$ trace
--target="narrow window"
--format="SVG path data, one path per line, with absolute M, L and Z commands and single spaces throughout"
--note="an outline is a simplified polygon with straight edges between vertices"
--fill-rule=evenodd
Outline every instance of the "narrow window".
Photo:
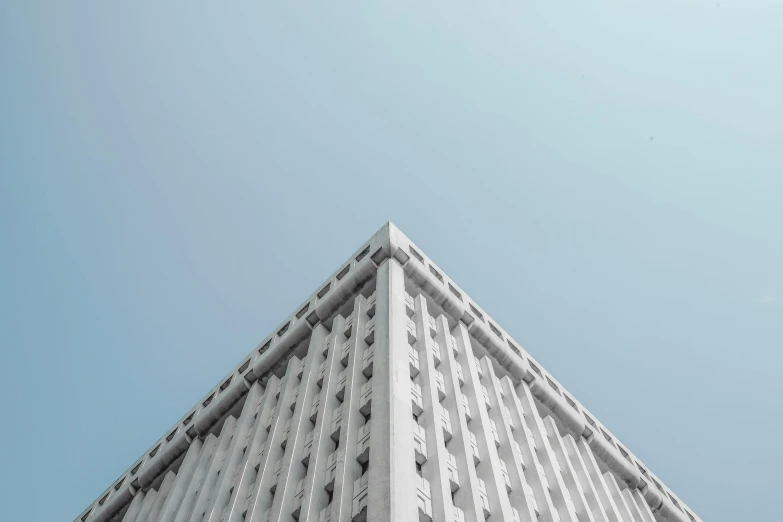
M 424 259 L 423 256 L 419 253 L 411 246 L 409 246 L 409 250 L 412 255 L 420 262 L 424 263 Z
M 359 262 L 369 253 L 370 247 L 369 245 L 359 253 L 355 259 L 357 263 L 358 262 Z
M 348 274 L 350 269 L 350 265 L 348 265 L 340 271 L 336 276 L 337 280 L 340 280 Z
M 304 307 L 297 312 L 296 317 L 297 319 L 301 319 L 307 312 L 309 309 L 310 305 L 308 302 Z

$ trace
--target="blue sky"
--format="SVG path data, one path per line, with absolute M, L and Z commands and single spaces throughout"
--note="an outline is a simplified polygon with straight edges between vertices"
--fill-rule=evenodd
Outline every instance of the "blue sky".
M 55 2 L 10 0 L 0 3 L 0 380 L 6 403 L 0 435 L 0 500 L 6 520 L 72 520 L 386 220 L 393 221 L 708 522 L 779 519 L 778 487 L 783 448 L 775 440 L 781 431 L 783 342 L 783 55 L 783 3 L 776 0 L 537 2 L 248 2 Z

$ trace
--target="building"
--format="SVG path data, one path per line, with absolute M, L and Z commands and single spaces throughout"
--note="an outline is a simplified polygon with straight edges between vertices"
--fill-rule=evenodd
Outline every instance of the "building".
M 689 522 L 701 520 L 450 279 L 391 223 L 387 223 L 281 324 L 77 518 L 75 522 L 270 522 L 400 522 L 404 521 Z

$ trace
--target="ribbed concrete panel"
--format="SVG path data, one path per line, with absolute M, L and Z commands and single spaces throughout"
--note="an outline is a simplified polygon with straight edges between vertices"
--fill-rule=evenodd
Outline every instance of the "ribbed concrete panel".
M 466 522 L 700 522 L 699 518 L 524 350 L 394 226 L 388 223 L 356 252 L 287 319 L 75 520 L 83 522 L 365 522 L 427 521 Z

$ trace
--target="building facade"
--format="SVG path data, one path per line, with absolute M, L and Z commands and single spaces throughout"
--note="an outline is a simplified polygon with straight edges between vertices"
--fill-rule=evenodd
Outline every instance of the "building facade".
M 391 223 L 386 224 L 306 301 L 78 517 L 75 522 L 364 522 L 434 521 L 439 522 L 692 522 L 701 520 L 451 280 Z

